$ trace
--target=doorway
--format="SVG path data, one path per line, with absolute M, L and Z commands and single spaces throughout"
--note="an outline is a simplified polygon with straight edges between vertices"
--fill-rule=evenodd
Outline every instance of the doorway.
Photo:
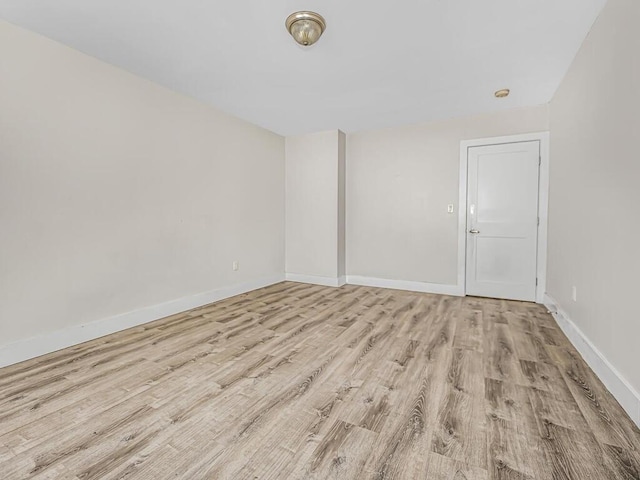
M 460 238 L 463 245 L 461 262 L 463 274 L 459 282 L 467 295 L 536 302 L 542 302 L 544 293 L 544 274 L 546 270 L 546 217 L 548 182 L 547 134 L 530 135 L 463 142 L 461 150 L 461 181 Z M 464 203 L 462 192 L 464 188 Z

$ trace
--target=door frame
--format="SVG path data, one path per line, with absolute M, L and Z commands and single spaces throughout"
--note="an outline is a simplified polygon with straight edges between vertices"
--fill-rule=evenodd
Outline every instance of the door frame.
M 549 142 L 550 136 L 549 131 L 460 141 L 460 158 L 458 234 L 458 263 L 457 288 L 462 296 L 466 296 L 466 281 L 467 219 L 468 152 L 470 148 L 475 147 L 535 141 L 540 141 L 540 162 L 539 179 L 538 212 L 540 220 L 538 228 L 537 261 L 537 273 L 536 302 L 542 304 L 546 290 L 547 252 L 548 218 L 549 190 Z

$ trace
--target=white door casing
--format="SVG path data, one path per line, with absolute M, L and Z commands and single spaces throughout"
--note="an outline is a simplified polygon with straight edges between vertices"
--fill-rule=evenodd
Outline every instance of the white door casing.
M 540 141 L 529 141 L 469 147 L 467 151 L 466 272 L 466 294 L 472 295 L 530 301 L 536 301 L 536 291 L 538 263 L 539 179 L 541 154 Z

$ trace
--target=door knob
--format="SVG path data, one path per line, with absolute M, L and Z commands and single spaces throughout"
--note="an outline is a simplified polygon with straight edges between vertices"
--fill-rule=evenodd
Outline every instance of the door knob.
M 479 234 L 480 232 L 479 230 L 473 229 L 468 231 L 470 232 L 468 233 L 475 234 Z

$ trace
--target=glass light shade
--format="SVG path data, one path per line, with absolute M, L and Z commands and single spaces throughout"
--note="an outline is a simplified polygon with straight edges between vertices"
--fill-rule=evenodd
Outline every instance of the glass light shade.
M 286 24 L 287 29 L 298 44 L 305 46 L 310 46 L 317 42 L 326 28 L 326 23 L 321 15 L 311 12 L 297 12 L 287 17 Z

